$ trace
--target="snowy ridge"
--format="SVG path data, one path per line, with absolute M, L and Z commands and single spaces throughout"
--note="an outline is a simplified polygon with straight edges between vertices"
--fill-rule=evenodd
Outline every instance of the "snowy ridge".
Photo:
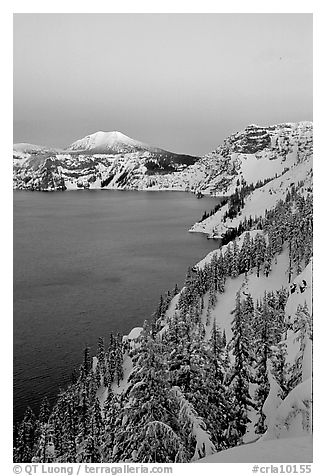
M 76 141 L 63 152 L 37 146 L 17 147 L 14 157 L 23 152 L 25 160 L 23 163 L 14 161 L 14 188 L 33 190 L 55 190 L 85 188 L 99 188 L 145 190 L 200 191 L 204 194 L 220 195 L 231 195 L 239 182 L 255 183 L 259 180 L 273 178 L 275 174 L 280 175 L 312 153 L 312 123 L 301 122 L 267 127 L 250 126 L 226 139 L 224 143 L 213 152 L 201 158 L 169 152 L 133 139 L 117 131 L 109 132 L 99 131 Z M 50 159 L 55 172 L 61 179 L 59 187 L 49 174 L 46 181 L 40 177 L 39 169 L 44 162 L 45 158 Z
M 82 144 L 77 143 L 74 148 L 64 151 L 37 150 L 32 152 L 24 152 L 14 151 L 13 161 L 14 175 L 14 188 L 19 189 L 42 191 L 70 190 L 83 189 L 111 189 L 162 190 L 168 189 L 177 190 L 184 190 L 184 186 L 177 187 L 166 178 L 179 173 L 190 164 L 195 163 L 199 158 L 186 155 L 172 153 L 161 149 L 148 147 L 136 140 L 134 145 L 131 138 L 129 142 L 123 142 L 112 140 L 108 147 L 103 149 L 101 143 L 101 135 L 95 134 L 95 138 L 90 138 L 89 142 L 82 140 Z M 47 164 L 51 164 L 51 169 L 60 180 L 59 185 L 50 172 L 45 179 L 42 175 L 42 170 Z
M 204 233 L 211 237 L 221 237 L 227 230 L 238 226 L 240 222 L 249 217 L 259 217 L 264 215 L 266 209 L 270 209 L 274 207 L 279 200 L 285 198 L 287 192 L 292 185 L 296 185 L 303 180 L 307 189 L 312 183 L 312 157 L 308 155 L 307 160 L 295 164 L 287 171 L 279 177 L 272 180 L 265 185 L 253 191 L 249 196 L 245 198 L 245 203 L 240 215 L 232 219 L 228 218 L 222 222 L 222 217 L 229 208 L 227 204 L 222 207 L 219 211 L 202 222 L 194 224 L 189 231 Z

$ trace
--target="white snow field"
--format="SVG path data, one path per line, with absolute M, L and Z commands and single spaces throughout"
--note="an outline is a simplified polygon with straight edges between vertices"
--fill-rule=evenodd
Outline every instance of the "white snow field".
M 312 463 L 312 436 L 288 438 L 264 441 L 260 440 L 256 442 L 232 448 L 215 454 L 196 461 L 195 463 Z

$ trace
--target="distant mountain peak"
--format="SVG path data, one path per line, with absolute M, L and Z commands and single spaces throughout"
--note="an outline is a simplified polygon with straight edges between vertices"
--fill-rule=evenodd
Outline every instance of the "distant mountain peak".
M 136 151 L 155 151 L 159 150 L 150 146 L 140 141 L 133 139 L 119 131 L 112 131 L 106 132 L 102 131 L 98 131 L 74 142 L 65 150 L 70 151 L 75 151 L 93 153 L 106 153 L 106 154 L 126 153 Z

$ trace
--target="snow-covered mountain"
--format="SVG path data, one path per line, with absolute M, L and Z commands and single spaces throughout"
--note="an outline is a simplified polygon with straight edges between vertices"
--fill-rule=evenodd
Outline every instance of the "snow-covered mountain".
M 128 153 L 138 151 L 142 152 L 149 151 L 155 153 L 166 153 L 166 151 L 152 147 L 144 143 L 131 138 L 118 131 L 107 132 L 99 131 L 94 133 L 72 143 L 66 150 L 70 152 L 74 151 L 80 152 L 102 154 L 115 154 Z
M 307 122 L 281 124 L 265 127 L 253 125 L 248 126 L 243 130 L 230 136 L 214 151 L 206 155 L 199 161 L 184 172 L 185 180 L 201 191 L 205 194 L 230 195 L 243 181 L 249 184 L 254 184 L 258 181 L 272 178 L 283 173 L 297 163 L 301 162 L 308 154 L 312 155 L 312 122 Z
M 55 190 L 83 188 L 96 188 L 150 190 L 200 191 L 204 194 L 224 195 L 232 193 L 240 182 L 254 184 L 258 181 L 272 178 L 276 175 L 280 175 L 302 160 L 308 153 L 312 153 L 312 123 L 301 122 L 262 127 L 252 125 L 230 136 L 214 151 L 201 158 L 171 153 L 145 144 L 130 138 L 119 132 L 97 132 L 75 142 L 63 151 L 34 146 L 14 145 L 14 188 L 34 190 Z M 50 171 L 44 181 L 44 168 Z
M 75 142 L 64 150 L 50 148 L 28 144 L 14 144 L 13 158 L 14 170 L 14 188 L 41 191 L 50 191 L 83 188 L 144 189 L 150 188 L 156 184 L 156 179 L 161 182 L 160 177 L 179 172 L 195 162 L 200 158 L 187 155 L 178 154 L 154 147 L 133 139 L 119 132 L 105 132 L 99 131 Z

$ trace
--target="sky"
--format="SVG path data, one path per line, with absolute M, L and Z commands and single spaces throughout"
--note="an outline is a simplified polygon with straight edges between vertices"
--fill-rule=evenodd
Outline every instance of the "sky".
M 135 139 L 175 152 L 202 155 L 214 149 L 229 135 L 252 123 L 263 125 L 312 119 L 312 14 L 251 14 L 14 14 L 14 98 L 14 142 L 27 142 L 43 145 L 65 147 L 76 140 L 99 130 L 106 131 L 118 130 Z

